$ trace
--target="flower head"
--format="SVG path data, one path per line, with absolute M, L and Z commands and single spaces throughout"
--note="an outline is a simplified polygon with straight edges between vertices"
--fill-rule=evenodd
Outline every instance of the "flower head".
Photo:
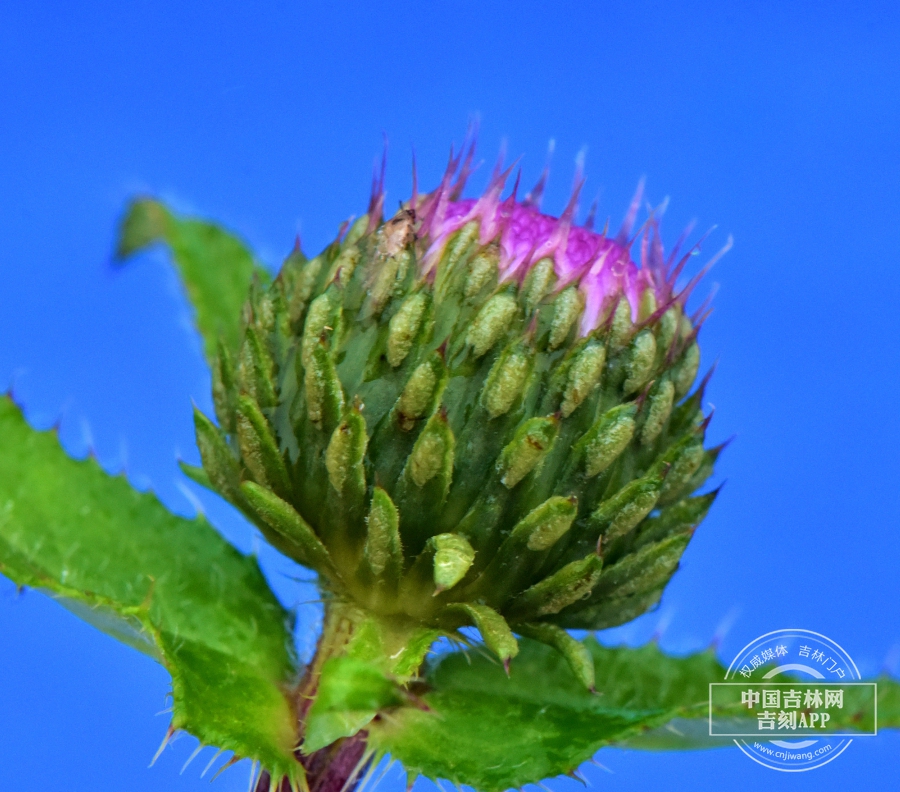
M 476 200 L 462 197 L 475 145 L 451 160 L 438 188 L 427 194 L 414 193 L 393 218 L 382 220 L 384 169 L 377 171 L 368 213 L 312 260 L 295 249 L 271 286 L 254 288 L 245 307 L 245 337 L 237 360 L 222 349 L 215 370 L 215 401 L 220 427 L 197 415 L 198 440 L 209 477 L 217 489 L 250 517 L 277 548 L 318 571 L 326 595 L 353 603 L 374 616 L 448 631 L 474 624 L 504 661 L 516 653 L 513 631 L 559 645 L 565 626 L 596 629 L 625 622 L 655 605 L 716 493 L 694 494 L 709 476 L 720 449 L 704 449 L 703 386 L 689 395 L 699 364 L 698 332 L 703 316 L 687 317 L 684 307 L 698 277 L 679 290 L 677 282 L 690 255 L 664 254 L 654 213 L 635 234 L 640 188 L 616 237 L 574 223 L 583 178 L 578 174 L 571 199 L 559 219 L 540 212 L 543 181 L 523 200 L 503 193 L 511 171 L 496 167 L 485 192 Z

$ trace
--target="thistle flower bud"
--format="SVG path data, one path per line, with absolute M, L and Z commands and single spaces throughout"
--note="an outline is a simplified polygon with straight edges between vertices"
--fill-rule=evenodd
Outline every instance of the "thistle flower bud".
M 505 663 L 516 655 L 516 632 L 557 647 L 587 687 L 593 684 L 593 668 L 564 627 L 596 629 L 625 622 L 656 604 L 686 545 L 716 495 L 694 493 L 710 475 L 720 449 L 704 450 L 703 386 L 690 395 L 700 362 L 697 322 L 684 313 L 689 291 L 675 288 L 686 257 L 664 259 L 655 217 L 643 227 L 641 245 L 630 237 L 634 212 L 616 237 L 574 225 L 574 199 L 559 219 L 543 214 L 535 204 L 501 196 L 508 173 L 497 170 L 482 197 L 460 199 L 469 165 L 454 157 L 438 190 L 414 197 L 385 223 L 377 213 L 384 195 L 373 195 L 371 212 L 312 260 L 295 248 L 274 283 L 250 289 L 240 349 L 220 348 L 214 367 L 214 402 L 221 429 L 197 413 L 197 438 L 210 483 L 251 518 L 278 549 L 318 571 L 328 595 L 351 602 L 377 618 L 447 632 L 473 625 Z

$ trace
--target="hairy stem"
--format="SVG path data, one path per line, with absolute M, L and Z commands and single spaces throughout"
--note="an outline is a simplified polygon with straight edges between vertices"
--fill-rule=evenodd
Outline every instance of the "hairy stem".
M 309 792 L 353 792 L 364 774 L 371 759 L 366 757 L 366 732 L 362 731 L 351 737 L 340 739 L 332 744 L 310 754 L 303 754 L 302 747 L 306 716 L 316 696 L 322 667 L 327 660 L 342 653 L 356 626 L 351 610 L 334 601 L 326 602 L 323 629 L 313 657 L 307 666 L 295 693 L 295 705 L 298 721 L 299 744 L 295 755 L 306 771 Z M 285 778 L 276 790 L 268 773 L 264 771 L 256 783 L 256 792 L 291 792 L 289 782 Z

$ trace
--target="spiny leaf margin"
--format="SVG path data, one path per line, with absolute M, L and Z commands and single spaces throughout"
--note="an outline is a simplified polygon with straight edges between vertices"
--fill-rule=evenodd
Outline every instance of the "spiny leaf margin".
M 80 461 L 68 457 L 52 433 L 34 431 L 9 396 L 1 396 L 0 409 L 0 572 L 18 584 L 42 590 L 94 625 L 161 661 L 173 678 L 172 728 L 190 732 L 203 742 L 258 761 L 277 777 L 302 778 L 302 768 L 293 756 L 297 725 L 285 691 L 297 675 L 289 616 L 269 588 L 254 557 L 245 556 L 223 539 L 202 516 L 190 520 L 169 513 L 153 494 L 135 491 L 123 476 L 108 476 L 93 457 Z
M 571 774 L 605 745 L 650 750 L 692 750 L 733 745 L 733 741 L 708 737 L 708 684 L 725 678 L 725 669 L 710 650 L 683 657 L 668 656 L 654 643 L 637 648 L 602 646 L 592 637 L 583 641 L 596 665 L 596 694 L 587 691 L 556 650 L 526 638 L 519 639 L 521 650 L 511 666 L 510 676 L 488 655 L 454 652 L 435 658 L 423 678 L 428 690 L 421 697 L 427 709 L 406 707 L 382 713 L 368 728 L 370 746 L 399 760 L 409 773 L 471 786 L 483 792 L 498 792 L 558 775 Z M 882 676 L 879 682 L 879 728 L 900 728 L 900 682 Z M 852 714 L 848 715 L 848 727 L 852 728 Z

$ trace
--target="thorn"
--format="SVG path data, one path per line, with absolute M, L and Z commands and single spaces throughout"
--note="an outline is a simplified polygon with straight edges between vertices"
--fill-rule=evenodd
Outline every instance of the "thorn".
M 579 770 L 570 771 L 569 775 L 577 780 L 582 783 L 585 787 L 589 788 L 592 786 L 588 778 L 582 774 Z
M 83 418 L 81 422 L 82 436 L 87 448 L 87 453 L 88 457 L 96 461 L 97 459 L 97 453 L 92 432 L 89 424 L 87 420 Z
M 201 742 L 191 754 L 181 769 L 179 774 L 182 775 L 191 763 L 197 756 L 205 746 Z
M 356 787 L 356 792 L 364 792 L 372 776 L 377 768 L 380 757 L 378 761 L 370 760 L 366 773 Z
M 672 725 L 671 721 L 670 723 L 666 724 L 665 729 L 675 734 L 680 737 L 682 737 L 685 735 Z
M 696 219 L 692 219 L 679 236 L 670 252 L 669 257 L 666 263 L 666 270 L 670 269 L 672 264 L 677 256 L 679 251 L 683 244 L 684 244 L 696 225 Z
M 387 133 L 383 131 L 383 149 L 379 173 L 377 162 L 373 170 L 372 186 L 369 205 L 367 211 L 369 218 L 367 226 L 367 234 L 373 231 L 382 223 L 385 192 L 384 188 L 388 143 Z
M 479 124 L 476 118 L 469 125 L 463 144 L 461 151 L 465 149 L 468 141 L 468 151 L 463 160 L 455 181 L 450 191 L 450 200 L 455 201 L 459 199 L 473 170 L 472 164 L 476 148 L 477 137 Z
M 511 658 L 507 657 L 502 661 L 505 672 L 508 678 L 510 676 L 510 672 Z
M 248 792 L 254 792 L 255 781 L 256 781 L 257 770 L 260 764 L 258 760 L 255 760 L 251 763 L 250 770 L 248 788 Z
M 577 164 L 572 190 L 570 197 L 564 210 L 559 219 L 560 225 L 570 225 L 577 210 L 577 203 L 586 180 L 583 174 L 583 161 Z
M 235 754 L 224 764 L 217 770 L 210 780 L 210 784 L 223 772 L 230 767 L 240 761 L 241 757 Z
M 382 781 L 388 772 L 394 764 L 396 760 L 392 759 L 386 763 L 380 774 L 373 784 L 372 787 L 373 792 L 377 791 L 380 787 Z
M 651 227 L 659 223 L 654 213 L 658 210 L 650 207 L 649 211 L 650 213 L 646 219 L 631 238 L 622 243 L 629 252 L 638 238 L 642 238 L 642 248 L 644 245 L 644 241 Z
M 206 516 L 203 505 L 199 498 L 190 489 L 181 479 L 175 479 L 176 487 L 188 501 L 194 509 L 196 518 L 202 518 Z
M 740 609 L 734 606 L 722 619 L 716 629 L 710 643 L 710 649 L 714 651 L 718 650 L 725 637 L 732 627 L 740 614 Z
M 599 203 L 599 195 L 594 198 L 594 199 L 590 207 L 589 212 L 583 227 L 589 230 L 593 230 L 593 228 Z
M 612 770 L 595 759 L 595 758 L 591 758 L 590 762 L 596 766 L 600 768 L 610 774 L 614 774 Z
M 703 302 L 690 318 L 691 324 L 694 326 L 701 325 L 710 312 L 709 309 L 712 302 L 719 289 L 719 283 L 714 283 L 710 290 L 710 292 Z
M 655 325 L 667 311 L 678 302 L 674 297 L 669 297 L 649 316 L 644 320 L 640 322 L 636 325 L 636 330 L 640 330 Z M 672 354 L 672 350 L 676 347 L 679 338 L 677 332 L 673 337 L 667 354 Z M 673 358 L 668 360 L 671 364 Z
M 715 455 L 716 459 L 735 439 L 738 435 L 734 434 L 728 438 L 717 446 L 710 449 L 710 453 Z M 720 488 L 724 486 L 724 482 L 720 486 Z
M 672 611 L 668 611 L 661 616 L 656 628 L 650 640 L 658 645 L 665 632 L 671 623 L 673 615 Z
M 709 308 L 706 312 L 699 316 L 692 317 L 695 326 L 693 331 L 694 339 L 698 336 L 700 330 L 705 322 L 714 311 L 714 308 Z
M 225 750 L 220 748 L 210 760 L 201 774 L 200 777 L 203 778 L 210 769 L 214 763 Z
M 463 156 L 463 147 L 461 147 L 458 155 L 454 156 L 454 146 L 451 142 L 449 157 L 447 166 L 445 170 L 445 178 L 449 184 L 451 178 L 457 171 Z
M 695 287 L 717 262 L 730 250 L 733 245 L 733 238 L 730 234 L 725 244 L 700 271 L 695 275 L 678 295 L 679 301 L 684 305 Z
M 24 413 L 23 405 L 16 394 L 16 388 L 23 374 L 27 374 L 27 369 L 19 368 L 12 372 L 6 393 L 7 397 L 18 407 L 20 411 Z
M 543 199 L 544 193 L 549 175 L 551 161 L 555 148 L 555 140 L 551 138 L 548 144 L 547 156 L 544 167 L 535 186 L 525 197 L 523 204 L 527 206 L 533 206 L 539 210 Z
M 516 178 L 513 187 L 512 191 L 507 201 L 511 206 L 515 205 L 518 191 L 520 185 L 521 177 L 521 165 L 517 172 Z
M 705 395 L 705 391 L 719 363 L 718 358 L 710 367 L 706 374 L 704 376 L 691 398 L 697 398 L 698 403 L 702 403 Z
M 374 749 L 370 751 L 365 751 L 350 774 L 347 778 L 340 790 L 340 792 L 348 792 L 351 786 L 356 780 L 363 767 L 370 761 L 375 752 Z
M 147 767 L 153 767 L 163 751 L 175 735 L 175 728 L 170 724 L 163 739 L 163 740 L 152 759 L 150 765 Z
M 622 245 L 627 241 L 633 227 L 640 206 L 645 184 L 645 177 L 641 177 L 637 186 L 636 190 L 615 240 L 618 244 Z
M 299 233 L 296 235 L 292 253 L 295 254 L 301 253 L 302 246 L 301 243 L 301 238 Z
M 507 151 L 507 142 L 506 138 L 502 138 L 500 145 L 497 160 L 489 183 L 489 187 L 497 182 L 500 176 L 502 169 L 502 165 L 505 159 Z
M 451 180 L 458 166 L 459 157 L 454 157 L 452 145 L 449 160 L 439 186 L 427 196 L 423 202 L 419 235 L 426 236 L 442 227 L 446 214 L 447 206 L 450 200 Z

